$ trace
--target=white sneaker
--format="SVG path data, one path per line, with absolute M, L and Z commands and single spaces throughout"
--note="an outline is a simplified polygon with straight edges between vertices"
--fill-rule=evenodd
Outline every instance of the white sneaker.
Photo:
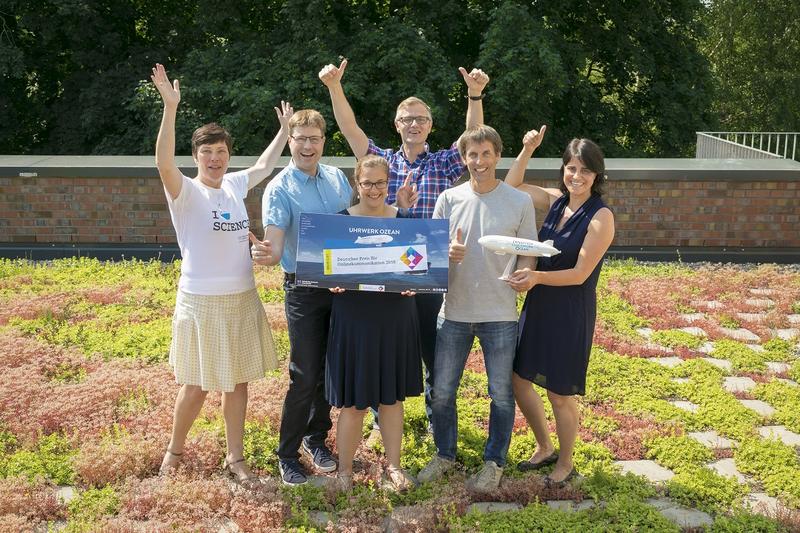
M 439 479 L 448 471 L 453 469 L 455 465 L 455 461 L 448 460 L 437 455 L 418 473 L 417 479 L 422 483 L 425 483 Z
M 469 488 L 477 492 L 490 492 L 498 488 L 503 474 L 503 469 L 497 465 L 494 461 L 486 461 L 480 471 L 471 477 L 467 484 Z

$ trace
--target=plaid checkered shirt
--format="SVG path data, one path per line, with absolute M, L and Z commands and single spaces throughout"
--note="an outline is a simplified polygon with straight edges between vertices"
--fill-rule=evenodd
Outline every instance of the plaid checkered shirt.
M 463 174 L 466 168 L 462 161 L 455 142 L 450 148 L 431 153 L 427 144 L 423 153 L 412 163 L 407 160 L 402 150 L 384 149 L 377 147 L 372 139 L 369 139 L 368 154 L 375 154 L 387 160 L 389 164 L 389 181 L 387 202 L 391 204 L 395 203 L 397 190 L 404 182 L 407 176 L 411 174 L 411 183 L 416 183 L 419 198 L 415 206 L 409 209 L 409 216 L 413 218 L 432 218 L 436 200 L 440 193 L 453 185 Z

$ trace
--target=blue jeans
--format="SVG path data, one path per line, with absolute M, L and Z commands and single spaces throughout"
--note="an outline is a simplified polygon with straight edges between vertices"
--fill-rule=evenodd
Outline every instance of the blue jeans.
M 489 395 L 491 399 L 488 438 L 484 451 L 484 461 L 493 461 L 502 467 L 505 463 L 515 416 L 515 406 L 512 387 L 512 372 L 517 336 L 517 321 L 466 323 L 447 320 L 439 317 L 434 370 L 435 377 L 432 395 L 432 419 L 434 438 L 438 455 L 449 460 L 455 460 L 458 431 L 457 422 L 456 394 L 474 338 L 478 337 L 483 352 L 488 381 Z

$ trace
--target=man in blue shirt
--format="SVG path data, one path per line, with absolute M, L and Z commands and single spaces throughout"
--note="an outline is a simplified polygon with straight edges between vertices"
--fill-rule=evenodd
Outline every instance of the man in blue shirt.
M 251 237 L 253 258 L 256 263 L 264 265 L 280 264 L 284 272 L 285 307 L 290 345 L 289 388 L 283 406 L 278 450 L 279 466 L 283 484 L 298 485 L 307 482 L 307 474 L 298 459 L 301 445 L 318 471 L 329 472 L 336 469 L 337 465 L 325 443 L 328 432 L 331 428 L 330 407 L 324 395 L 325 359 L 332 295 L 329 290 L 295 286 L 299 216 L 301 212 L 320 213 L 336 213 L 348 207 L 352 190 L 346 176 L 337 168 L 319 163 L 324 147 L 325 122 L 321 114 L 313 110 L 302 110 L 295 113 L 289 121 L 289 145 L 292 157 L 291 163 L 268 183 L 262 199 L 262 219 L 266 230 L 263 242 Z

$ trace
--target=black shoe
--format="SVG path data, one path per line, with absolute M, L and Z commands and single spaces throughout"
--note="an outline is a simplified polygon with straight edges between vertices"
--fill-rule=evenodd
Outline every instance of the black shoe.
M 315 468 L 320 472 L 331 472 L 337 469 L 337 462 L 334 460 L 330 451 L 325 445 L 321 446 L 311 447 L 304 438 L 302 444 L 302 448 L 304 452 L 308 454 Z
M 575 468 L 573 467 L 569 474 L 561 481 L 557 481 L 553 480 L 549 475 L 544 478 L 545 487 L 559 489 L 564 487 L 568 485 L 570 481 L 579 475 Z
M 535 463 L 528 460 L 519 462 L 517 465 L 517 469 L 524 472 L 529 471 L 537 470 L 543 467 L 548 465 L 553 464 L 558 461 L 558 454 L 554 452 L 553 453 L 540 461 Z
M 282 481 L 284 485 L 296 486 L 304 484 L 307 482 L 307 476 L 302 465 L 297 459 L 283 460 L 279 459 L 279 469 Z

